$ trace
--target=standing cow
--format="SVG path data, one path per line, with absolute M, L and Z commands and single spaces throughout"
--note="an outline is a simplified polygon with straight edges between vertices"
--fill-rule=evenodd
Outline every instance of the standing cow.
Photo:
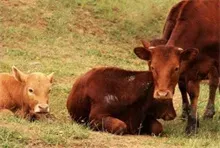
M 101 130 L 116 134 L 139 134 L 143 133 L 148 134 L 153 134 L 157 135 L 162 132 L 162 127 L 161 123 L 155 120 L 161 118 L 165 120 L 171 120 L 175 118 L 176 114 L 171 99 L 167 100 L 157 100 L 153 99 L 153 92 L 154 88 L 152 76 L 151 72 L 145 71 L 129 71 L 117 68 L 98 68 L 91 70 L 76 80 L 68 97 L 67 104 L 67 108 L 70 115 L 73 120 L 79 123 L 89 123 L 92 128 L 96 130 Z
M 215 112 L 214 109 L 215 94 L 218 86 L 219 68 L 219 54 L 220 44 L 219 40 L 220 36 L 219 34 L 220 18 L 219 12 L 220 2 L 219 0 L 195 0 L 193 1 L 182 1 L 180 2 L 172 8 L 167 18 L 164 28 L 162 39 L 153 40 L 151 46 L 148 42 L 143 42 L 144 48 L 136 48 L 135 53 L 143 59 L 149 61 L 150 68 L 153 73 L 154 81 L 156 81 L 155 90 L 156 95 L 161 98 L 165 98 L 174 92 L 173 89 L 179 80 L 179 85 L 183 99 L 183 111 L 189 115 L 186 130 L 187 133 L 195 132 L 199 123 L 197 116 L 197 106 L 199 91 L 199 84 L 202 79 L 208 77 L 210 81 L 210 92 L 209 99 L 204 116 L 206 118 L 212 118 Z M 191 54 L 191 56 L 190 60 L 185 60 L 181 57 L 183 52 Z M 191 102 L 191 107 L 189 104 L 186 92 L 189 94 Z M 177 54 L 175 50 L 171 51 L 172 47 L 180 50 Z M 158 45 L 153 48 L 152 45 Z M 194 48 L 200 49 L 198 51 Z M 191 53 L 189 51 L 190 48 Z
M 48 113 L 49 111 L 49 107 L 48 103 L 49 99 L 49 93 L 51 89 L 53 78 L 53 73 L 47 76 L 43 74 L 38 72 L 36 73 L 26 74 L 22 72 L 15 67 L 14 66 L 12 67 L 13 75 L 5 73 L 1 73 L 0 76 L 0 111 L 3 110 L 7 109 L 11 111 L 17 115 L 32 120 L 37 117 L 38 112 L 39 113 Z

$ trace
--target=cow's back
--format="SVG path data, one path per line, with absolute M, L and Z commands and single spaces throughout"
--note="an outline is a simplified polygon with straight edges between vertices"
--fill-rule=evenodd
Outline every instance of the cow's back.
M 190 48 L 197 48 L 201 49 L 205 46 L 209 45 L 210 43 L 219 42 L 219 25 L 220 17 L 218 7 L 219 9 L 220 3 L 218 0 L 212 0 L 208 1 L 204 0 L 196 0 L 192 1 L 181 1 L 180 4 L 185 3 L 179 7 L 178 15 L 172 15 L 173 12 L 171 8 L 171 10 L 169 16 L 175 16 L 176 18 L 176 23 L 172 30 L 172 33 L 168 39 L 167 45 L 171 45 L 180 47 L 185 49 Z

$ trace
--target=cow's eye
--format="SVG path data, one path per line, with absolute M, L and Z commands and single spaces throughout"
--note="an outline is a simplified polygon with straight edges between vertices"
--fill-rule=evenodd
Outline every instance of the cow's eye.
M 175 70 L 176 72 L 179 71 L 179 67 L 176 67 Z
M 51 91 L 51 87 L 48 91 L 49 94 Z
M 29 93 L 33 93 L 35 91 L 31 88 L 29 88 L 28 91 Z

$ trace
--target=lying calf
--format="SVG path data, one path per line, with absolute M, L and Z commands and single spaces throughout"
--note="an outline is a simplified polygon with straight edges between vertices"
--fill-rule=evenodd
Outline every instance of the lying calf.
M 153 92 L 154 88 L 152 75 L 151 72 L 145 71 L 127 71 L 122 69 L 116 68 L 96 68 L 98 69 L 93 69 L 82 76 L 78 79 L 76 81 L 72 88 L 67 101 L 67 108 L 70 115 L 73 120 L 79 123 L 89 123 L 92 128 L 96 130 L 103 130 L 111 133 L 120 134 L 141 134 L 139 133 L 153 134 L 157 135 L 162 132 L 163 129 L 161 123 L 155 120 L 161 118 L 165 120 L 171 120 L 175 118 L 176 114 L 172 104 L 171 100 L 161 100 L 161 101 L 153 99 Z
M 49 98 L 49 94 L 53 79 L 53 73 L 47 76 L 41 73 L 37 73 L 25 74 L 19 70 L 15 67 L 12 67 L 13 75 L 5 73 L 1 73 L 0 76 L 0 111 L 4 111 L 7 109 L 19 116 L 25 118 L 32 120 L 36 118 L 38 113 L 48 113 L 49 111 L 49 107 L 48 102 Z

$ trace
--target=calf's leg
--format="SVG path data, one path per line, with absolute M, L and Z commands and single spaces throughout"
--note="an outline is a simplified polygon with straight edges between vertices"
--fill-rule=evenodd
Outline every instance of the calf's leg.
M 95 130 L 102 131 L 106 131 L 110 133 L 121 135 L 126 134 L 127 132 L 127 127 L 126 123 L 116 118 L 110 116 L 106 114 L 102 114 L 99 112 L 91 112 L 90 117 L 89 115 L 90 127 L 91 127 Z
M 143 134 L 153 135 L 157 135 L 157 136 L 161 134 L 163 130 L 163 127 L 161 123 L 154 118 L 149 116 L 147 116 L 142 124 L 142 128 L 140 133 Z
M 212 69 L 210 71 L 208 75 L 209 79 L 209 97 L 205 112 L 203 116 L 204 119 L 213 118 L 213 117 L 215 113 L 215 99 L 216 91 L 218 87 L 219 80 L 218 75 L 218 71 L 216 67 L 212 67 Z
M 0 107 L 0 116 L 10 116 L 15 114 L 10 110 L 8 109 L 1 109 Z

